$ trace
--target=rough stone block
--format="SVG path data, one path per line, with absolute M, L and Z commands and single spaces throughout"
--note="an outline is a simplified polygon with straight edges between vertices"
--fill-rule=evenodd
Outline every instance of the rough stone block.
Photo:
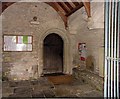
M 9 87 L 9 82 L 7 81 L 2 81 L 2 86 L 3 88 L 8 87 Z
M 10 87 L 17 87 L 18 86 L 18 82 L 16 82 L 10 81 L 9 84 Z
M 33 92 L 41 92 L 44 88 L 45 90 L 44 86 L 38 85 L 34 85 L 33 87 L 32 85 Z M 46 89 L 47 89 L 47 88 L 46 87 Z
M 55 93 L 51 90 L 43 90 L 43 94 L 44 92 L 45 97 L 50 98 L 55 97 Z
M 88 83 L 95 87 L 97 89 L 101 91 L 103 90 L 103 79 L 99 76 L 91 72 L 85 70 L 83 71 L 76 69 L 73 70 L 74 73 L 73 73 L 76 78 L 80 80 L 83 80 Z M 76 75 L 77 75 L 77 76 L 76 77 Z
M 26 80 L 24 81 L 20 81 L 17 83 L 19 87 L 20 86 L 30 86 L 30 81 Z
M 33 89 L 28 86 L 24 87 L 19 87 L 14 89 L 14 93 L 20 93 L 18 94 L 23 93 L 32 93 Z
M 15 92 L 13 90 L 15 89 L 8 87 L 3 87 L 2 90 L 2 95 L 3 97 L 7 97 Z
M 4 62 L 11 62 L 12 60 L 12 58 L 10 57 L 5 57 L 3 58 Z
M 19 98 L 26 99 L 30 99 L 32 97 L 31 93 L 18 93 L 10 95 L 9 94 L 9 98 L 14 98 L 18 99 Z
M 39 83 L 39 81 L 38 80 L 34 80 L 29 82 L 33 85 L 38 85 Z
M 43 92 L 41 91 L 37 92 L 35 90 L 32 94 L 32 97 L 35 98 L 44 98 L 45 96 Z

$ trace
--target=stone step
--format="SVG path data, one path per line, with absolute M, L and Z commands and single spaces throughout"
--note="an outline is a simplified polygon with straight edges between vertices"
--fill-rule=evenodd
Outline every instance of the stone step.
M 93 86 L 97 89 L 101 91 L 103 90 L 103 78 L 99 76 L 98 75 L 86 70 L 80 70 L 76 68 L 73 69 L 73 74 L 75 78 L 79 80 L 83 80 L 83 81 L 88 83 Z

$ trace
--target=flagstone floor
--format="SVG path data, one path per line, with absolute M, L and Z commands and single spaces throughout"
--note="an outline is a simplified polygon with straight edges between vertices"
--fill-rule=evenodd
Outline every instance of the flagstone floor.
M 17 99 L 19 97 L 21 97 L 21 99 L 32 98 L 41 98 L 39 97 L 45 98 L 50 97 L 48 98 L 53 97 L 70 97 L 68 98 L 73 97 L 102 97 L 103 95 L 104 94 L 100 91 L 96 89 L 87 83 L 85 82 L 83 82 L 75 79 L 71 82 L 73 83 L 65 84 L 55 85 L 49 81 L 48 81 L 47 77 L 42 77 L 38 80 L 25 81 L 17 82 L 12 82 L 8 81 L 10 82 L 3 81 L 2 84 L 2 95 L 3 99 L 5 98 L 3 97 L 9 97 L 13 98 L 13 97 Z

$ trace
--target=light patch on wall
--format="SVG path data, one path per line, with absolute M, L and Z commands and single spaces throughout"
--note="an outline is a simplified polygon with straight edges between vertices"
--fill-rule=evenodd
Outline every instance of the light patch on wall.
M 93 18 L 91 16 L 89 19 L 88 17 L 88 24 L 87 22 L 88 27 L 87 25 L 88 29 L 97 29 L 104 28 L 104 23 L 102 22 L 97 22 L 99 23 L 94 22 Z
M 94 0 L 91 2 L 91 17 L 87 19 L 87 23 L 88 27 L 87 25 L 88 29 L 104 29 L 104 2 L 101 2 L 97 3 L 99 2 L 94 2 Z

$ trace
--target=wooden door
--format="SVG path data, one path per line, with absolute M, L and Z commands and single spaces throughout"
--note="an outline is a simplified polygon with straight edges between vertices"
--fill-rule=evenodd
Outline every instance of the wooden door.
M 44 39 L 44 52 L 43 50 L 44 54 L 44 65 L 43 72 L 44 74 L 55 73 L 62 73 L 63 71 L 63 42 L 62 38 L 58 35 L 54 33 L 50 34 Z

